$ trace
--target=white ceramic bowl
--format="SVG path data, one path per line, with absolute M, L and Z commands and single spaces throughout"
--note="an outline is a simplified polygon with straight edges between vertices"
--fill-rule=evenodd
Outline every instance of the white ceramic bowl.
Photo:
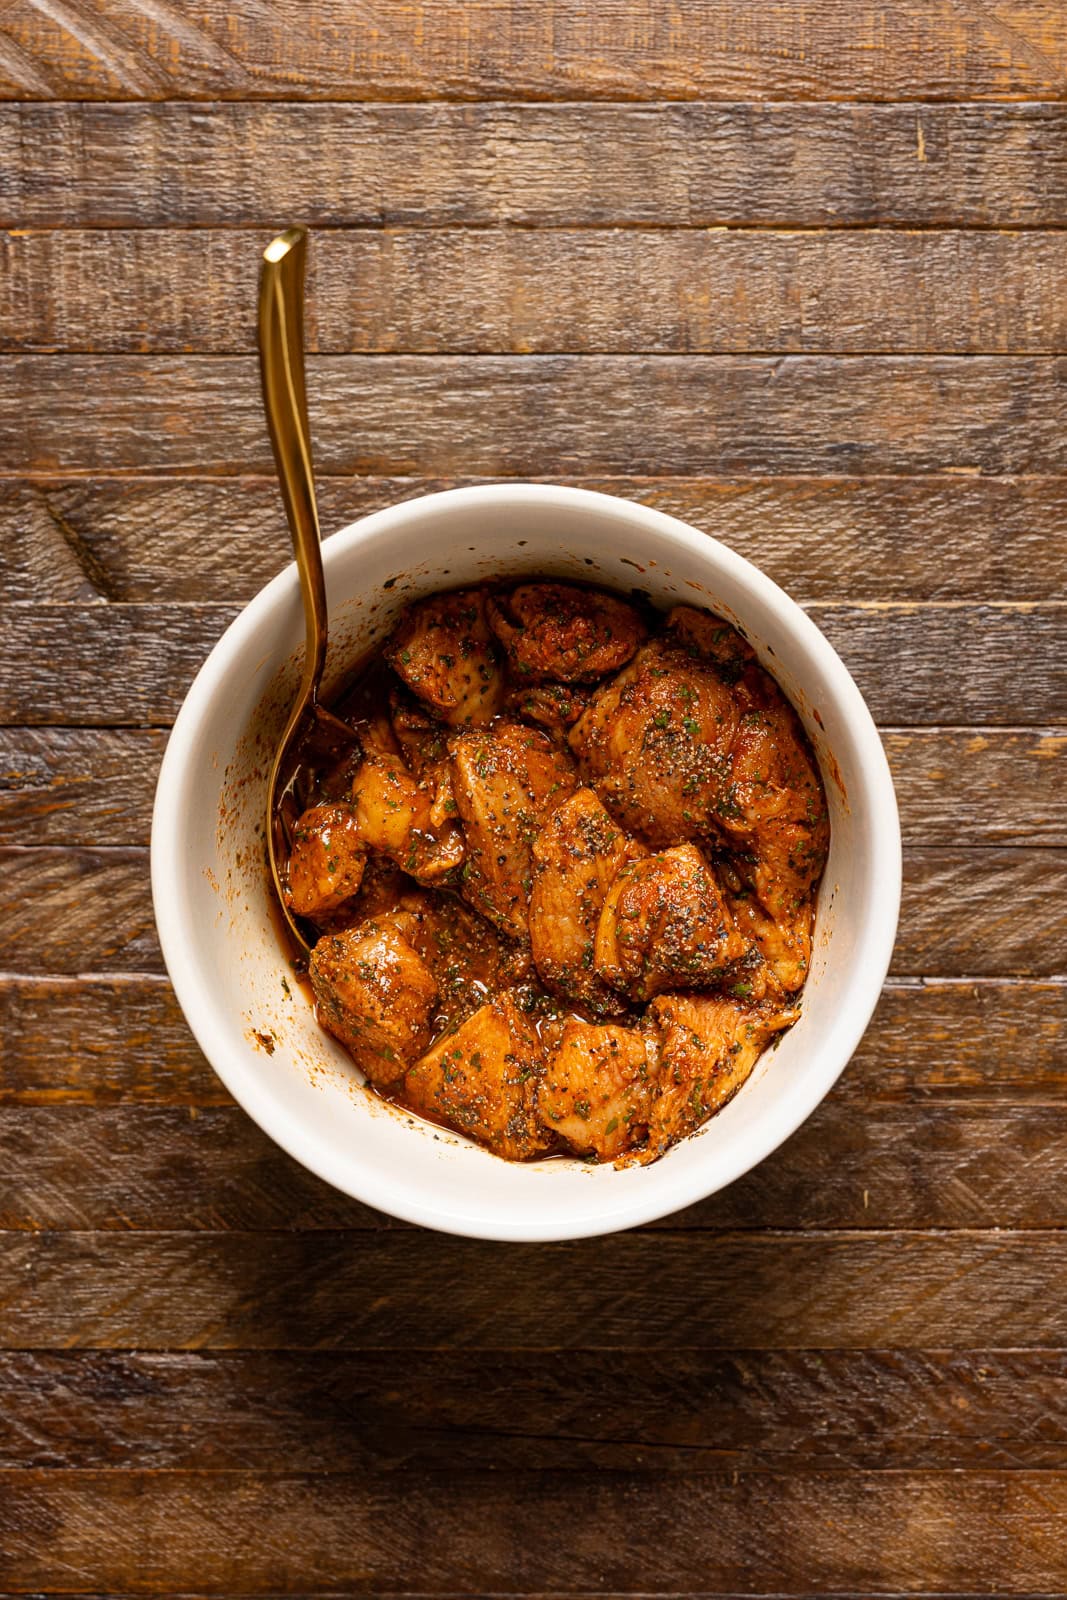
M 861 1038 L 878 998 L 894 942 L 901 883 L 900 833 L 894 792 L 882 745 L 862 697 L 838 656 L 807 615 L 751 563 L 680 521 L 626 501 L 566 487 L 505 484 L 433 494 L 368 516 L 324 542 L 331 615 L 331 662 L 337 672 L 387 632 L 402 605 L 423 593 L 493 577 L 548 574 L 596 581 L 624 592 L 639 586 L 661 605 L 684 601 L 709 607 L 737 623 L 796 706 L 819 758 L 831 813 L 831 850 L 819 900 L 814 954 L 799 1022 L 763 1057 L 741 1092 L 697 1133 L 651 1166 L 620 1170 L 558 1159 L 529 1165 L 511 1164 L 386 1106 L 365 1088 L 350 1060 L 315 1023 L 307 994 L 292 979 L 276 935 L 268 899 L 261 826 L 268 759 L 296 685 L 304 631 L 295 566 L 289 566 L 246 607 L 213 650 L 190 690 L 173 730 L 159 778 L 152 832 L 152 891 L 162 949 L 177 997 L 202 1049 L 228 1090 L 280 1147 L 337 1188 L 398 1217 L 453 1233 L 505 1240 L 549 1240 L 594 1235 L 646 1222 L 706 1197 L 751 1169 L 800 1126 L 831 1088 Z

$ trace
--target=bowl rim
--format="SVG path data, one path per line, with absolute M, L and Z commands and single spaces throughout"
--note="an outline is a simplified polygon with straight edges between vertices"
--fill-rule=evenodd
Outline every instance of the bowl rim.
M 518 1217 L 446 1206 L 432 1209 L 408 1193 L 403 1170 L 384 1181 L 359 1168 L 356 1142 L 343 1154 L 285 1114 L 264 1081 L 255 1079 L 244 1056 L 228 1050 L 214 1032 L 212 1004 L 198 978 L 181 909 L 179 842 L 181 837 L 183 781 L 199 729 L 226 680 L 265 621 L 297 587 L 296 562 L 290 562 L 243 607 L 208 654 L 187 693 L 173 724 L 158 776 L 152 817 L 150 859 L 154 915 L 166 969 L 187 1024 L 211 1067 L 243 1110 L 289 1155 L 339 1191 L 402 1220 L 449 1233 L 500 1241 L 532 1242 L 592 1237 L 657 1220 L 720 1191 L 764 1160 L 803 1124 L 837 1081 L 862 1038 L 879 999 L 894 948 L 901 897 L 902 851 L 898 809 L 887 757 L 869 709 L 843 661 L 809 615 L 760 568 L 715 538 L 660 510 L 594 490 L 549 483 L 501 482 L 442 490 L 398 502 L 356 519 L 322 541 L 325 566 L 351 546 L 420 520 L 428 510 L 525 503 L 551 509 L 590 510 L 625 517 L 633 525 L 666 537 L 729 576 L 775 611 L 817 664 L 854 741 L 877 872 L 856 932 L 854 964 L 860 975 L 820 1047 L 818 1063 L 779 1097 L 730 1158 L 720 1159 L 710 1184 L 700 1170 L 642 1190 L 633 1187 L 623 1203 L 601 1203 L 575 1223 L 547 1224 L 535 1214 Z

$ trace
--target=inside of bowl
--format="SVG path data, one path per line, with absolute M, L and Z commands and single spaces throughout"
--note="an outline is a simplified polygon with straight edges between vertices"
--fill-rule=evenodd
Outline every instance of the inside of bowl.
M 314 1021 L 309 993 L 294 977 L 277 931 L 264 869 L 263 808 L 268 761 L 296 684 L 304 631 L 294 570 L 281 577 L 238 620 L 223 696 L 216 694 L 199 723 L 183 801 L 186 915 L 199 934 L 188 959 L 198 967 L 198 1005 L 206 1007 L 201 1038 L 229 1088 L 280 1143 L 339 1188 L 406 1217 L 457 1231 L 543 1238 L 603 1230 L 673 1209 L 737 1177 L 803 1119 L 837 1075 L 869 1015 L 871 982 L 860 983 L 864 962 L 880 959 L 859 913 L 878 883 L 877 828 L 869 794 L 870 725 L 858 717 L 835 674 L 840 665 L 805 618 L 801 632 L 775 587 L 740 559 L 665 518 L 594 495 L 553 505 L 544 490 L 527 496 L 468 492 L 395 508 L 327 541 L 325 548 L 331 618 L 332 684 L 389 631 L 401 607 L 424 593 L 492 578 L 548 575 L 594 581 L 623 593 L 638 589 L 660 607 L 682 602 L 706 606 L 739 626 L 798 709 L 819 760 L 831 813 L 831 850 L 819 900 L 814 955 L 800 1020 L 761 1060 L 744 1089 L 700 1131 L 651 1167 L 617 1170 L 562 1158 L 520 1167 L 386 1105 L 364 1088 L 354 1064 Z

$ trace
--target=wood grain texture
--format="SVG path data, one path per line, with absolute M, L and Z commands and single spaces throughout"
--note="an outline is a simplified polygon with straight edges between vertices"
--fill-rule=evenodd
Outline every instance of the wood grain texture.
M 835 1101 L 860 1105 L 1061 1105 L 1067 1088 L 1067 984 L 974 980 L 909 984 L 890 982 L 854 1059 L 834 1090 Z M 117 975 L 109 978 L 9 977 L 0 979 L 0 1106 L 95 1105 L 160 1105 L 205 1108 L 232 1103 L 196 1046 L 168 985 L 161 977 Z
M 962 472 L 921 477 L 777 477 L 765 480 L 566 475 L 573 484 L 649 504 L 718 537 L 752 560 L 801 601 L 1037 600 L 1067 593 L 1067 477 L 990 478 Z M 246 601 L 281 568 L 289 549 L 276 481 L 243 475 L 237 479 L 108 477 L 0 481 L 0 507 L 8 542 L 0 589 L 6 600 Z M 317 484 L 320 514 L 327 533 L 388 504 L 473 481 L 467 478 L 343 478 L 319 474 Z
M 661 229 L 416 229 L 323 232 L 312 243 L 307 304 L 308 348 L 320 352 L 524 353 L 528 352 L 1039 353 L 1067 351 L 1067 312 L 1061 286 L 1067 275 L 1067 233 L 839 231 L 797 233 Z M 0 344 L 11 350 L 231 354 L 255 349 L 254 285 L 268 233 L 155 230 L 11 231 L 0 236 Z
M 756 1170 L 668 1223 L 688 1230 L 850 1228 L 873 1230 L 1004 1227 L 1067 1228 L 1067 1191 L 1061 1171 L 1067 1145 L 1067 1109 L 1052 1105 L 867 1105 L 853 1095 L 824 1102 L 800 1131 Z M 293 1232 L 376 1229 L 396 1225 L 324 1184 L 288 1158 L 237 1109 L 127 1107 L 94 1109 L 74 1104 L 57 1107 L 0 1110 L 0 1229 L 38 1232 L 107 1230 Z
M 995 11 L 943 1 L 899 0 L 890 13 L 868 0 L 842 8 L 820 0 L 769 10 L 756 0 L 699 0 L 672 14 L 648 0 L 565 0 L 547 13 L 518 3 L 454 5 L 433 0 L 352 8 L 340 0 L 321 0 L 311 11 L 296 0 L 240 9 L 211 0 L 160 13 L 122 0 L 85 0 L 57 9 L 11 0 L 0 26 L 0 95 L 21 99 L 256 98 L 357 100 L 531 99 L 934 99 L 1062 96 L 1067 70 L 1067 48 L 1060 11 L 1048 0 L 1001 0 Z
M 0 227 L 122 227 L 235 224 L 260 228 L 295 217 L 312 226 L 501 224 L 694 226 L 762 224 L 834 227 L 861 224 L 1021 227 L 1061 226 L 1067 209 L 1067 108 L 1063 105 L 808 105 L 780 104 L 369 106 L 216 103 L 205 107 L 169 102 L 158 104 L 16 104 L 0 107 Z
M 1062 975 L 1067 927 L 1067 850 L 1050 848 L 915 848 L 906 857 L 901 921 L 891 971 L 902 976 L 990 976 L 1041 977 Z M 126 847 L 64 848 L 0 847 L 0 965 L 8 972 L 54 974 L 162 971 L 162 962 L 154 927 L 146 850 Z
M 898 726 L 1067 725 L 1067 682 L 1062 665 L 1067 652 L 1067 605 L 1058 601 L 1041 604 L 813 604 L 807 609 L 848 665 L 877 721 Z M 237 613 L 233 605 L 18 604 L 0 607 L 0 625 L 8 647 L 0 661 L 0 725 L 170 725 L 208 652 Z M 111 665 L 106 689 L 101 682 L 99 662 Z
M 631 472 L 755 475 L 786 473 L 924 473 L 958 467 L 994 474 L 1066 472 L 1067 358 L 990 357 L 488 356 L 349 356 L 312 357 L 307 375 L 317 461 L 324 472 L 447 473 L 459 470 L 493 476 Z M 270 458 L 254 357 L 16 356 L 9 358 L 0 403 L 0 459 L 19 471 L 196 470 L 215 473 L 270 471 Z
M 499 1245 L 439 1236 L 430 1241 L 417 1229 L 355 1233 L 0 1233 L 0 1348 L 57 1347 L 175 1349 L 531 1348 L 619 1350 L 869 1348 L 1061 1348 L 1067 1337 L 1067 1233 L 1059 1231 L 707 1233 L 661 1229 L 551 1246 Z
M 870 1592 L 896 1578 L 949 1590 L 1025 1593 L 1056 1587 L 1067 1575 L 1067 1480 L 1061 1474 L 1022 1472 L 914 1475 L 713 1473 L 664 1479 L 642 1473 L 585 1478 L 547 1473 L 532 1479 L 470 1471 L 437 1478 L 223 1474 L 5 1474 L 0 1481 L 0 1535 L 8 1551 L 5 1568 L 11 1588 L 37 1590 L 60 1568 L 69 1584 L 120 1588 L 135 1576 L 138 1590 L 173 1590 L 195 1562 L 200 1588 L 209 1593 L 302 1592 L 309 1584 L 334 1589 L 547 1593 L 601 1589 L 734 1594 L 800 1587 L 811 1593 Z M 566 1525 L 574 1531 L 565 1541 L 544 1537 L 544 1529 Z M 685 1541 L 675 1537 L 679 1522 L 693 1531 Z M 923 1518 L 908 1516 L 921 1501 Z
M 926 1352 L 890 1351 L 665 1351 L 611 1356 L 611 1383 L 630 1398 L 626 1408 L 609 1403 L 603 1352 L 572 1351 L 565 1360 L 533 1351 L 375 1351 L 314 1353 L 180 1353 L 13 1352 L 0 1355 L 0 1469 L 270 1472 L 278 1460 L 299 1473 L 505 1471 L 573 1473 L 821 1470 L 1059 1469 L 1067 1466 L 1067 1360 L 1061 1351 Z

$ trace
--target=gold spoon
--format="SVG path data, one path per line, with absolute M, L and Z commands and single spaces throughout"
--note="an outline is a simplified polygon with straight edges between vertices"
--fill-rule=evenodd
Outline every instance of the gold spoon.
M 273 886 L 292 940 L 306 960 L 313 942 L 286 902 L 282 873 L 289 849 L 281 806 L 304 747 L 312 743 L 320 750 L 338 751 L 356 742 L 356 733 L 319 704 L 318 695 L 326 658 L 328 623 L 319 523 L 314 485 L 304 366 L 303 309 L 307 231 L 298 227 L 285 230 L 264 250 L 259 293 L 258 334 L 263 402 L 300 581 L 306 628 L 304 663 L 298 693 L 275 754 L 267 789 L 266 837 Z

